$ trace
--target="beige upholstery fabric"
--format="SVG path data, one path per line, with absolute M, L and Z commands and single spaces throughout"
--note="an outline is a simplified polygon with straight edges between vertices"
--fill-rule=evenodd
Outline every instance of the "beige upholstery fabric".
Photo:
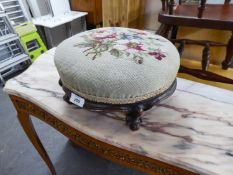
M 126 104 L 133 103 L 147 99 L 159 94 L 170 87 L 176 77 L 180 62 L 177 50 L 173 44 L 163 37 L 139 30 L 123 28 L 100 28 L 78 34 L 64 41 L 57 47 L 55 55 L 55 63 L 62 81 L 65 86 L 76 94 L 90 101 L 114 104 Z

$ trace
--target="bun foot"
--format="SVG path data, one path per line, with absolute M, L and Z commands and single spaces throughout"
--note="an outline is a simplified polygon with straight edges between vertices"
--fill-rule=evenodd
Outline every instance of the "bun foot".
M 63 84 L 60 78 L 58 82 L 61 87 L 63 86 Z
M 142 122 L 142 118 L 140 117 L 136 117 L 138 118 L 132 119 L 134 120 L 130 122 L 129 127 L 132 131 L 140 130 L 139 129 Z
M 69 94 L 65 94 L 63 97 L 63 100 L 69 104 L 73 104 L 68 100 L 70 99 L 68 95 Z
M 142 116 L 143 110 L 140 108 L 138 107 L 133 109 L 132 108 L 131 112 L 129 112 L 126 116 L 126 125 L 130 127 L 129 128 L 133 131 L 135 131 L 139 129 L 141 125 L 142 121 L 141 114 Z

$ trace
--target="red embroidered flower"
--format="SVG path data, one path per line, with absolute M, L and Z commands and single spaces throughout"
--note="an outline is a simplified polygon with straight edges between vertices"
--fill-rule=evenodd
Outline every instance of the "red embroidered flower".
M 167 56 L 159 49 L 157 49 L 157 50 L 153 52 L 149 52 L 148 54 L 152 56 L 158 60 L 161 60 Z
M 127 49 L 134 49 L 140 51 L 146 51 L 142 48 L 142 44 L 140 43 L 133 42 L 129 42 L 125 45 L 129 48 Z

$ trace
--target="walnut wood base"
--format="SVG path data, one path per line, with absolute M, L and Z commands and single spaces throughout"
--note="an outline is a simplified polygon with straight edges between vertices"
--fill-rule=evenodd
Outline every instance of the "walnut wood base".
M 114 162 L 130 168 L 133 168 L 148 174 L 159 175 L 196 175 L 199 173 L 196 173 L 156 160 L 143 155 L 126 150 L 120 148 L 104 142 L 98 140 L 85 134 L 69 125 L 48 112 L 35 104 L 27 100 L 17 96 L 9 95 L 17 111 L 17 116 L 20 123 L 23 129 L 36 150 L 44 161 L 48 167 L 52 175 L 56 175 L 55 169 L 34 128 L 34 126 L 31 120 L 31 117 L 35 117 L 46 123 L 57 130 L 64 135 L 74 143 L 96 154 L 101 157 Z
M 126 124 L 131 130 L 135 131 L 139 129 L 142 122 L 142 116 L 143 112 L 150 109 L 155 105 L 159 103 L 167 98 L 173 94 L 175 90 L 177 85 L 177 81 L 175 80 L 171 86 L 165 91 L 164 92 L 149 99 L 141 101 L 136 103 L 130 104 L 123 104 L 117 105 L 102 103 L 98 103 L 87 100 L 85 100 L 84 109 L 96 110 L 100 111 L 119 111 L 126 112 Z M 65 94 L 63 98 L 67 103 L 71 104 L 69 100 L 70 100 L 71 94 L 72 92 L 67 88 L 63 85 L 61 80 L 59 80 L 59 83 L 62 87 L 65 92 Z

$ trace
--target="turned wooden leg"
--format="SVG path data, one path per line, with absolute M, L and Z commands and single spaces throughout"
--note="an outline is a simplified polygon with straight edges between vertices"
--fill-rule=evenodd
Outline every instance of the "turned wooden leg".
M 182 56 L 186 42 L 184 39 L 183 42 L 182 40 L 178 48 L 177 49 L 180 55 L 180 58 Z
M 198 9 L 198 18 L 202 18 L 204 10 L 205 10 L 206 6 L 206 0 L 201 0 L 200 5 Z
M 202 61 L 202 70 L 203 70 L 207 71 L 209 66 L 210 60 L 210 51 L 209 44 L 207 43 L 203 50 Z
M 227 69 L 231 66 L 232 62 L 233 52 L 233 32 L 232 35 L 228 43 L 226 51 L 226 57 L 222 64 L 222 68 L 226 70 Z
M 47 165 L 50 170 L 52 175 L 56 175 L 56 172 L 54 167 L 49 157 L 40 140 L 34 128 L 33 124 L 29 115 L 29 114 L 23 112 L 19 112 L 18 110 L 18 114 L 17 116 L 20 123 L 23 129 L 31 142 L 34 146 L 36 150 L 37 150 L 41 157 Z
M 171 35 L 171 39 L 176 39 L 177 38 L 178 26 L 177 25 L 173 25 Z
M 157 34 L 163 36 L 163 37 L 168 38 L 168 34 L 171 28 L 171 25 L 163 24 L 162 23 L 156 33 Z

